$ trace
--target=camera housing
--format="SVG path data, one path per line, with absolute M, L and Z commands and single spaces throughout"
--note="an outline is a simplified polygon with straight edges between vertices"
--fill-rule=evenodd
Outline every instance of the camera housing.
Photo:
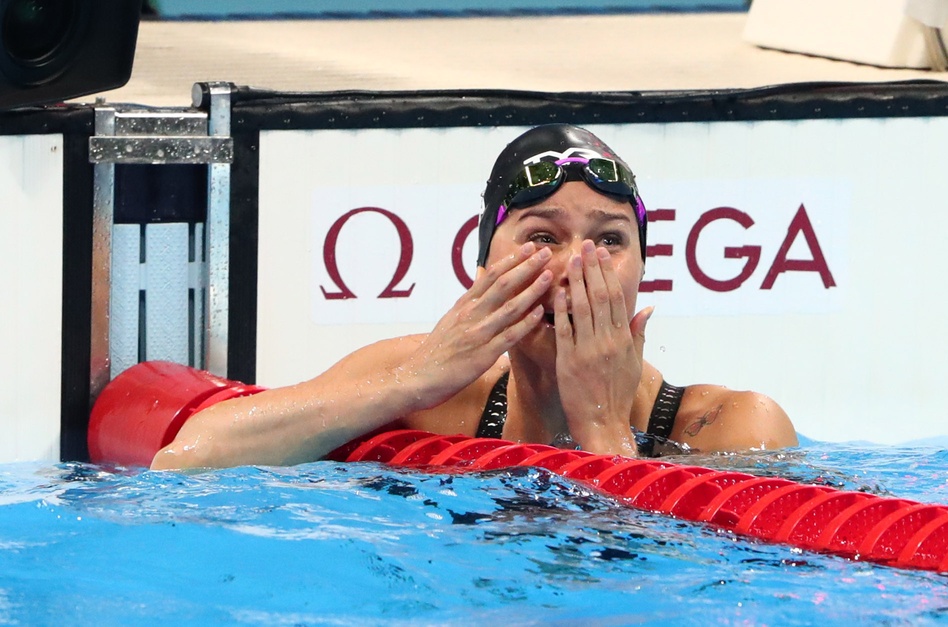
M 0 109 L 59 102 L 80 96 L 120 87 L 127 83 L 131 75 L 143 0 L 0 0 Z

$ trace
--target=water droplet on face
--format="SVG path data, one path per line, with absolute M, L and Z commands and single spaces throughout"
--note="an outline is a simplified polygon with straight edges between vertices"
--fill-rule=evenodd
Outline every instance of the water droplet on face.
M 666 352 L 666 347 L 663 345 L 659 347 L 660 352 Z

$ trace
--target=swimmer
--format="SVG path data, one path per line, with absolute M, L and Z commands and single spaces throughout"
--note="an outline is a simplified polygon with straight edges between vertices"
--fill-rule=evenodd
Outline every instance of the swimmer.
M 419 429 L 442 434 L 500 437 L 517 442 L 551 444 L 593 452 L 633 457 L 658 454 L 666 442 L 705 452 L 771 449 L 797 445 L 797 435 L 786 413 L 775 401 L 761 394 L 713 385 L 671 386 L 657 369 L 643 359 L 646 326 L 653 309 L 634 310 L 645 265 L 646 213 L 630 169 L 609 147 L 589 131 L 570 125 L 537 126 L 518 137 L 501 152 L 487 182 L 479 228 L 478 268 L 473 285 L 436 324 L 430 333 L 389 339 L 361 348 L 311 380 L 212 405 L 189 419 L 171 444 L 155 454 L 153 469 L 248 465 L 288 465 L 317 460 L 354 439 L 389 429 Z

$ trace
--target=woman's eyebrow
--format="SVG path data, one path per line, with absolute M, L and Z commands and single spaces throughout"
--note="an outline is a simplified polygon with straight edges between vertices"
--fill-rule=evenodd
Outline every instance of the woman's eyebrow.
M 518 221 L 532 217 L 535 217 L 547 219 L 554 219 L 564 213 L 564 210 L 556 207 L 528 207 L 517 212 Z
M 630 214 L 626 212 L 608 211 L 596 209 L 589 212 L 597 219 L 603 221 L 611 221 L 616 220 L 621 221 L 632 222 L 632 218 Z
M 518 211 L 516 215 L 518 216 L 518 221 L 533 217 L 548 219 L 554 219 L 560 216 L 568 210 L 555 207 L 530 207 Z M 633 219 L 630 213 L 622 211 L 610 211 L 599 209 L 590 210 L 591 216 L 598 221 L 624 221 L 632 223 Z

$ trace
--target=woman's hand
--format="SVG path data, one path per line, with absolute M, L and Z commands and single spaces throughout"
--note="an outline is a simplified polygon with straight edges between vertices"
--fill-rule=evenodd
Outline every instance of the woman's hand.
M 637 452 L 630 426 L 630 416 L 635 395 L 642 374 L 645 327 L 652 308 L 639 312 L 630 322 L 621 284 L 608 251 L 588 241 L 583 242 L 581 255 L 570 257 L 567 273 L 570 286 L 555 294 L 554 313 L 557 346 L 556 371 L 561 400 L 572 438 L 584 449 L 596 452 L 636 456 Z M 571 303 L 571 322 L 568 302 Z
M 473 284 L 424 339 L 405 338 L 383 341 L 354 352 L 314 379 L 292 386 L 218 403 L 190 417 L 171 444 L 158 452 L 153 462 L 153 468 L 173 468 L 251 464 L 291 464 L 318 459 L 347 442 L 410 413 L 436 406 L 453 396 L 490 368 L 499 357 L 540 322 L 544 311 L 538 303 L 549 288 L 553 273 L 543 268 L 550 257 L 549 249 L 538 249 L 531 243 L 481 273 Z
M 420 380 L 427 406 L 435 406 L 453 396 L 489 369 L 500 356 L 537 326 L 543 318 L 543 307 L 539 302 L 549 288 L 553 272 L 543 268 L 552 255 L 548 248 L 538 248 L 532 243 L 526 243 L 515 253 L 493 264 L 479 275 L 471 287 L 440 320 L 418 349 L 400 369 Z

